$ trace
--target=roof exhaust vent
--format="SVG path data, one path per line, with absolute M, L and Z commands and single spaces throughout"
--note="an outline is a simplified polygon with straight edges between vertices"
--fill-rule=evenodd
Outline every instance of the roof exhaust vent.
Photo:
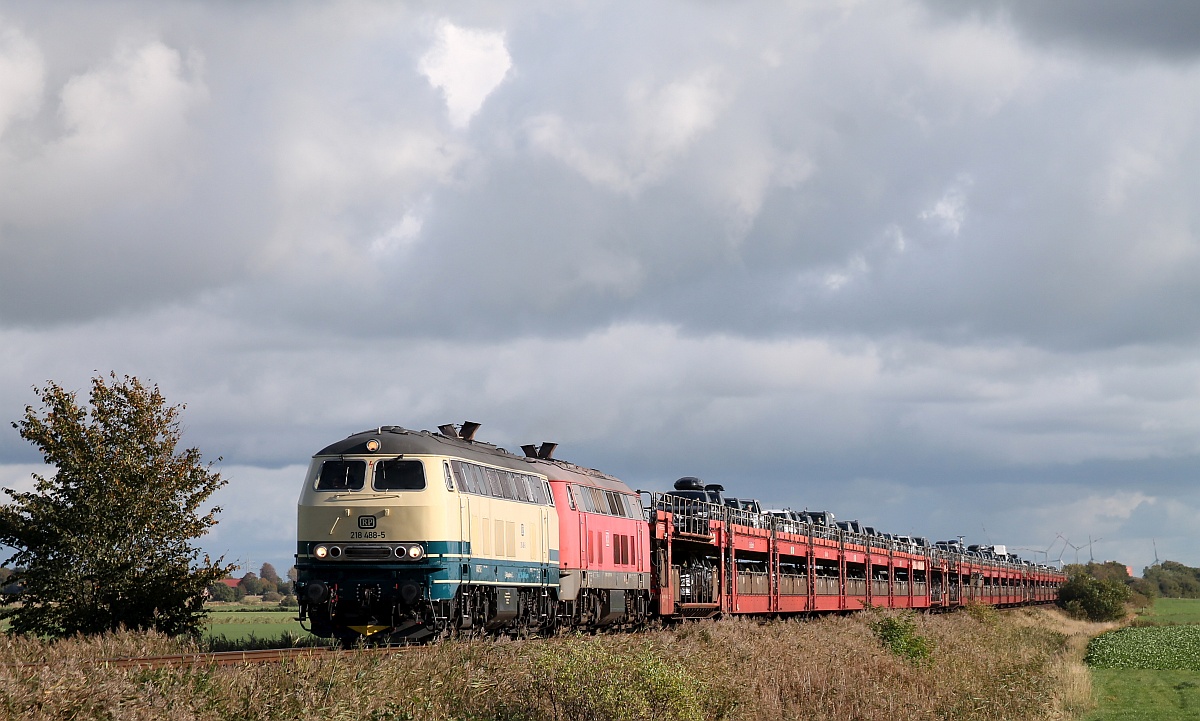
M 536 445 L 532 444 L 521 445 L 521 448 L 527 458 L 538 458 L 538 450 Z
M 480 423 L 468 421 L 465 421 L 460 428 L 460 437 L 464 440 L 469 441 L 473 441 L 475 433 L 481 425 Z
M 461 438 L 453 424 L 438 425 L 439 432 L 444 436 L 456 439 Z
M 544 442 L 537 448 L 537 457 L 541 459 L 548 460 L 552 460 L 552 455 L 557 446 L 557 443 L 548 442 Z

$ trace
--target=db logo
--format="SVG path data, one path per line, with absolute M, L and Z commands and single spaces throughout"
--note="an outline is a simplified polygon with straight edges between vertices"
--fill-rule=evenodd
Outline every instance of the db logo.
M 374 529 L 376 526 L 376 516 L 366 515 L 358 517 L 358 527 L 361 529 Z

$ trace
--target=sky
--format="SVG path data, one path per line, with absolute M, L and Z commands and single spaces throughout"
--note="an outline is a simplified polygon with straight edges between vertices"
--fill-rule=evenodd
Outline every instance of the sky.
M 90 378 L 113 371 L 154 383 L 183 410 L 184 445 L 197 447 L 229 483 L 212 498 L 224 511 L 201 547 L 249 569 L 291 566 L 299 485 L 310 456 L 329 443 L 379 424 L 421 429 L 468 420 L 483 423 L 477 437 L 509 448 L 552 440 L 563 458 L 616 475 L 637 489 L 666 491 L 677 476 L 694 475 L 770 507 L 822 509 L 893 532 L 1005 545 L 1036 561 L 1117 560 L 1139 571 L 1159 558 L 1200 565 L 1200 34 L 1200 5 L 1161 1 L 920 0 L 765 3 L 461 2 L 0 2 L 0 420 L 17 421 L 49 380 L 86 396 Z M 26 489 L 42 458 L 7 422 L 0 429 L 0 487 Z

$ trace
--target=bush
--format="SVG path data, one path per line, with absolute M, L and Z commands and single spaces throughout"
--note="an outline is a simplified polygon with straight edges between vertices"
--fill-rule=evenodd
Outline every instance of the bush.
M 262 601 L 266 603 L 278 603 L 282 601 L 283 597 L 280 593 L 273 591 L 269 591 L 262 595 Z
M 1125 605 L 1130 599 L 1131 591 L 1125 584 L 1110 580 L 1099 580 L 1087 575 L 1080 574 L 1073 577 L 1059 590 L 1058 604 L 1074 617 L 1094 621 L 1113 621 L 1124 617 L 1126 612 Z
M 882 644 L 897 655 L 917 663 L 928 659 L 932 653 L 934 643 L 929 638 L 916 634 L 916 623 L 911 613 L 894 615 L 883 615 L 870 623 L 870 627 Z

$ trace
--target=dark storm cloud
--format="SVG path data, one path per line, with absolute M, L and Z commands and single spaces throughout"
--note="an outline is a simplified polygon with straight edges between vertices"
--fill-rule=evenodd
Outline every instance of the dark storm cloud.
M 1186 0 L 1152 0 L 1145 2 L 1124 2 L 1120 0 L 1064 0 L 1053 2 L 1034 0 L 985 0 L 981 2 L 963 3 L 950 0 L 924 0 L 931 7 L 954 18 L 977 17 L 1007 19 L 1036 42 L 1052 45 L 1066 44 L 1079 46 L 1102 53 L 1117 52 L 1161 57 L 1173 60 L 1188 60 L 1200 53 L 1200 36 L 1195 31 L 1200 25 L 1200 7 Z

